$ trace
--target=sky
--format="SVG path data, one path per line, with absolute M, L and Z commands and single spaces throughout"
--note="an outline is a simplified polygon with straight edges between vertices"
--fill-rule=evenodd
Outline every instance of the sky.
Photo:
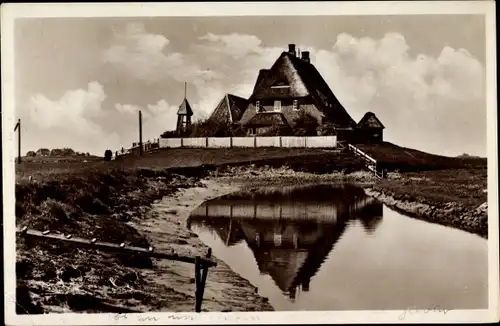
M 310 51 L 312 61 L 350 115 L 357 121 L 368 111 L 374 112 L 385 126 L 384 139 L 396 144 L 434 153 L 453 156 L 464 153 L 486 156 L 486 107 L 485 26 L 484 17 L 479 15 L 399 15 L 393 16 L 293 16 L 86 18 L 22 18 L 15 21 L 15 97 L 16 117 L 23 121 L 23 152 L 45 148 L 71 147 L 75 150 L 102 155 L 105 149 L 117 150 L 138 140 L 138 110 L 143 111 L 143 140 L 158 138 L 161 133 L 175 128 L 177 110 L 184 97 L 184 83 L 187 82 L 187 97 L 193 107 L 195 119 L 207 118 L 225 94 L 229 93 L 249 98 L 259 70 L 270 68 L 279 55 L 293 42 L 303 51 Z

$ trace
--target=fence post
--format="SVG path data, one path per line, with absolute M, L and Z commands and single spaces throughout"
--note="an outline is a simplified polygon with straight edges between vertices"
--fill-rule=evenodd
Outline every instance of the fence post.
M 282 138 L 283 137 L 279 136 L 279 147 L 282 148 Z
M 233 137 L 230 137 L 230 148 L 234 147 L 233 146 Z
M 181 139 L 181 149 L 184 145 L 183 144 L 183 137 L 179 138 Z
M 209 138 L 207 137 L 205 137 L 206 146 L 208 149 L 209 145 Z
M 203 299 L 204 292 L 208 271 L 209 267 L 201 263 L 199 256 L 195 256 L 195 282 L 196 286 L 195 299 L 196 304 L 195 309 L 196 312 L 201 312 L 201 307 Z M 212 251 L 211 248 L 209 248 L 205 258 L 211 258 Z
M 254 138 L 254 148 L 257 148 L 257 143 L 256 139 L 257 139 L 255 135 Z

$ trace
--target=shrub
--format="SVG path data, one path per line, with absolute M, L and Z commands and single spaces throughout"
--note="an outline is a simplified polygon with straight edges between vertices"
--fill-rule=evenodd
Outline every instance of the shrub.
M 26 156 L 31 157 L 35 157 L 36 156 L 36 152 L 32 151 L 28 151 L 26 155 Z
M 105 151 L 104 156 L 104 160 L 106 161 L 110 161 L 112 158 L 112 154 L 113 156 L 111 149 L 110 151 L 109 149 Z
M 335 126 L 333 123 L 324 123 L 318 127 L 318 131 L 319 135 L 326 136 L 334 136 L 336 135 Z
M 293 134 L 296 136 L 316 136 L 318 133 L 317 129 L 319 125 L 317 119 L 306 113 L 301 111 L 300 115 L 294 119 L 294 123 Z

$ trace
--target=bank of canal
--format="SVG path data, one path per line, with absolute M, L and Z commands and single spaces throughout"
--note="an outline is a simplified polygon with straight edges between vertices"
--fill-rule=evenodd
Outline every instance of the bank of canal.
M 366 310 L 405 309 L 409 307 L 425 308 L 437 305 L 444 309 L 475 309 L 488 308 L 488 276 L 487 241 L 475 235 L 459 230 L 410 218 L 390 209 L 378 201 L 365 195 L 363 189 L 347 184 L 326 184 L 301 187 L 260 187 L 234 193 L 206 201 L 190 214 L 189 226 L 205 244 L 213 248 L 213 253 L 233 270 L 258 288 L 258 293 L 267 298 L 275 310 Z

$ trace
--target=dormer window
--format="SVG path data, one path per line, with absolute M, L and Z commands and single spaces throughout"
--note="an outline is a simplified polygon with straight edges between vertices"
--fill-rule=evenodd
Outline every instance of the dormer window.
M 293 111 L 298 111 L 299 109 L 298 100 L 293 100 L 293 104 L 292 107 Z
M 281 112 L 281 101 L 279 100 L 275 100 L 274 103 L 274 111 L 277 112 Z
M 288 84 L 288 83 L 282 80 L 276 82 L 270 87 L 273 88 L 288 88 L 291 86 L 289 85 Z
M 260 101 L 256 101 L 256 105 L 255 103 L 256 108 L 256 112 L 259 112 L 260 110 Z

